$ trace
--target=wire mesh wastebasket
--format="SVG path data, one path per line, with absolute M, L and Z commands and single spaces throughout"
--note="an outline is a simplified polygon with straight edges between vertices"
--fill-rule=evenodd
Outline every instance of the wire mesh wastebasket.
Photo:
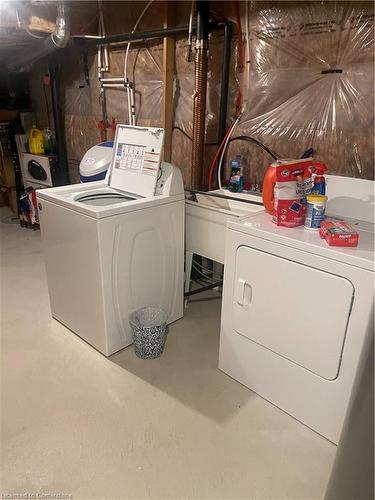
M 130 316 L 129 321 L 133 334 L 133 339 L 135 354 L 142 359 L 153 359 L 158 357 L 163 353 L 167 332 L 167 314 L 162 309 L 151 307 L 145 307 L 133 312 Z

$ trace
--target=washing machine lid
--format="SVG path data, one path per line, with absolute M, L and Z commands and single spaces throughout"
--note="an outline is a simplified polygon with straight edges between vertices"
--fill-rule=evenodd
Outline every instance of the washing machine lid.
M 145 127 L 121 125 L 119 124 L 116 129 L 112 161 L 106 177 L 109 186 L 115 189 L 146 197 L 150 196 L 154 196 L 159 172 L 164 134 L 164 129 L 158 128 Z

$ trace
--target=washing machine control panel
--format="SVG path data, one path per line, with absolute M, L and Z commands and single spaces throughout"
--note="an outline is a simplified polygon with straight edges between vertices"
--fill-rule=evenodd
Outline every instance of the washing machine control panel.
M 171 164 L 166 162 L 162 162 L 160 166 L 158 179 L 157 182 L 155 194 L 158 195 L 170 196 L 184 193 L 184 186 L 181 172 L 179 168 Z

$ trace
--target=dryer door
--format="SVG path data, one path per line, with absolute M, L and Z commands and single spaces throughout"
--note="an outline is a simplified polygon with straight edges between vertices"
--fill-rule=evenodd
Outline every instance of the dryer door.
M 240 334 L 326 379 L 331 380 L 335 379 L 339 372 L 341 356 L 355 288 L 347 279 L 242 245 L 237 249 L 232 311 L 233 328 Z
M 39 162 L 33 159 L 28 162 L 28 172 L 33 179 L 39 181 L 43 182 L 47 180 L 47 174 L 45 170 Z

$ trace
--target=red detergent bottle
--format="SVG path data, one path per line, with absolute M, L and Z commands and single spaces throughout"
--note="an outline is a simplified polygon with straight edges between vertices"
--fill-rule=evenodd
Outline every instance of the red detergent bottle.
M 312 194 L 325 195 L 326 193 L 326 183 L 325 179 L 324 174 L 327 170 L 327 167 L 323 164 L 316 166 L 314 181 L 313 187 L 312 190 Z
M 306 207 L 306 195 L 311 193 L 313 185 L 312 178 L 312 174 L 316 172 L 318 168 L 322 167 L 326 168 L 324 164 L 311 158 L 305 158 L 296 160 L 278 160 L 267 167 L 263 181 L 262 197 L 264 206 L 267 212 L 272 215 L 272 221 L 279 226 L 290 227 L 296 227 L 304 223 Z

